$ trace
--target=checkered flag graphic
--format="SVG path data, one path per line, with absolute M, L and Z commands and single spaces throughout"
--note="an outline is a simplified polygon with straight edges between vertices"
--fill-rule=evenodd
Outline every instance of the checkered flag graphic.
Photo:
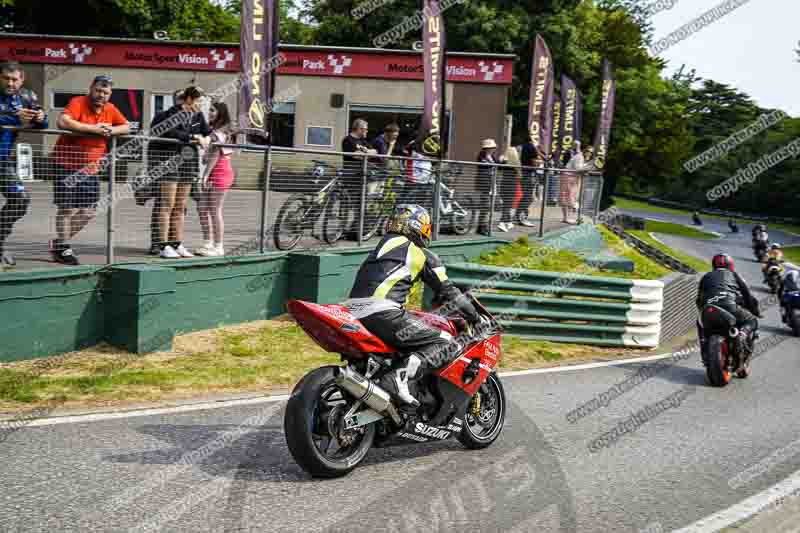
M 215 49 L 211 49 L 210 54 L 212 59 L 215 63 L 215 68 L 220 70 L 225 69 L 228 63 L 234 60 L 234 55 L 232 51 L 226 50 L 219 51 Z
M 328 55 L 328 61 L 329 65 L 333 67 L 334 74 L 342 74 L 345 68 L 351 66 L 352 62 L 352 58 L 345 56 L 338 57 L 334 55 Z
M 486 63 L 480 60 L 479 65 L 481 73 L 483 73 L 485 81 L 493 81 L 496 75 L 502 74 L 504 66 L 496 61 L 490 66 Z
M 83 63 L 85 58 L 93 53 L 93 48 L 90 47 L 84 44 L 77 44 L 70 43 L 69 46 L 70 53 L 73 57 L 75 63 Z

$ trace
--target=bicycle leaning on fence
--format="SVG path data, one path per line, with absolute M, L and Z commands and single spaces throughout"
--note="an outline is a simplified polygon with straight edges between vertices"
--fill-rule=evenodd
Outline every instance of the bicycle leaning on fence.
M 295 248 L 307 230 L 315 237 L 332 245 L 341 239 L 346 229 L 351 203 L 349 195 L 343 184 L 343 170 L 334 170 L 327 162 L 315 160 L 312 174 L 314 183 L 324 180 L 324 176 L 332 173 L 333 177 L 316 193 L 297 193 L 290 196 L 282 206 L 277 215 L 273 231 L 274 245 L 280 250 L 286 251 Z M 321 235 L 314 234 L 314 229 L 321 218 Z

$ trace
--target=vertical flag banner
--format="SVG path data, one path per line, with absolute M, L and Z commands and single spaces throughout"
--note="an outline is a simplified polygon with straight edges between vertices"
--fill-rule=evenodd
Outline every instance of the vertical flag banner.
M 421 152 L 428 156 L 443 157 L 446 152 L 445 145 L 446 136 L 444 132 L 445 102 L 445 28 L 439 0 L 425 0 L 423 11 L 423 54 L 424 76 L 424 112 L 417 137 L 417 143 L 421 148 Z
M 562 104 L 560 96 L 556 93 L 554 94 L 553 113 L 553 129 L 551 151 L 550 153 L 553 154 L 554 161 L 557 163 L 561 151 L 560 144 L 561 139 L 560 135 L 561 121 L 561 114 Z
M 529 106 L 529 134 L 531 143 L 548 159 L 552 147 L 553 119 L 554 81 L 554 71 L 551 53 L 543 38 L 537 34 L 535 40 L 532 67 L 532 75 Z
M 242 89 L 239 93 L 239 127 L 258 129 L 268 131 L 268 115 L 271 110 L 271 101 L 274 94 L 275 69 L 271 67 L 278 49 L 278 0 L 242 0 L 240 37 Z
M 581 139 L 582 115 L 582 97 L 580 92 L 573 80 L 563 74 L 561 80 L 562 98 L 562 111 L 561 118 L 559 151 L 555 157 L 560 158 L 562 153 L 573 149 L 575 141 Z
M 594 164 L 598 170 L 603 170 L 606 163 L 611 132 L 615 105 L 615 97 L 616 83 L 613 73 L 612 66 L 608 60 L 604 59 L 603 64 L 603 82 L 601 96 L 601 112 L 594 143 Z

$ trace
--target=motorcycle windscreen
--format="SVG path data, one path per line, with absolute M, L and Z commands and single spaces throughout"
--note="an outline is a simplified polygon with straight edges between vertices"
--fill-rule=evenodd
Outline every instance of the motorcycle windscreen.
M 721 308 L 712 305 L 708 305 L 703 309 L 702 318 L 703 328 L 709 333 L 721 333 L 726 334 L 732 327 L 736 325 L 736 319 L 731 313 Z
M 370 353 L 393 353 L 397 351 L 386 344 L 364 327 L 362 323 L 353 317 L 346 307 L 339 305 L 323 305 L 297 300 L 289 300 L 288 305 L 289 313 L 303 329 L 320 347 L 329 352 L 344 354 L 357 358 L 364 358 Z
M 499 334 L 474 345 L 468 349 L 449 365 L 435 373 L 441 378 L 451 382 L 471 397 L 486 380 L 499 361 L 501 350 L 500 346 L 501 338 Z M 479 375 L 469 383 L 464 383 L 464 372 L 474 358 L 479 361 Z

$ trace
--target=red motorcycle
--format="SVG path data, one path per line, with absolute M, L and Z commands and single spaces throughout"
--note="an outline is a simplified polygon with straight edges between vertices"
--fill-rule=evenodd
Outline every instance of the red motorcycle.
M 399 444 L 441 441 L 456 438 L 466 447 L 472 449 L 486 448 L 496 440 L 503 427 L 506 411 L 506 400 L 503 387 L 495 370 L 501 354 L 501 327 L 486 309 L 471 295 L 467 294 L 482 319 L 470 334 L 464 319 L 422 312 L 410 311 L 427 324 L 450 334 L 454 339 L 447 349 L 452 351 L 452 363 L 409 384 L 410 391 L 420 402 L 420 407 L 396 406 L 389 394 L 378 386 L 379 378 L 389 370 L 393 360 L 403 355 L 371 333 L 342 305 L 323 305 L 297 300 L 288 301 L 289 313 L 314 341 L 327 351 L 341 354 L 345 365 L 321 367 L 306 374 L 293 390 L 285 411 L 284 429 L 288 447 L 295 461 L 312 476 L 330 478 L 346 475 L 362 461 L 371 447 L 382 447 Z

